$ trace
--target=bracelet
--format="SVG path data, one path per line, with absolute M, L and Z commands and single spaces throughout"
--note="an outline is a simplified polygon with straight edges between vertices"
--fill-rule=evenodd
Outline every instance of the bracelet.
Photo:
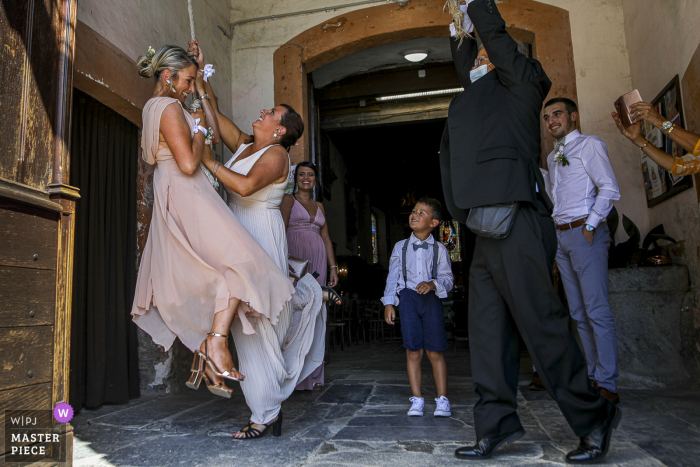
M 336 265 L 332 265 L 334 266 L 330 266 L 330 269 L 336 268 L 337 270 L 338 266 Z
M 209 94 L 208 96 L 208 92 L 204 94 L 199 96 L 200 101 L 201 100 L 206 99 L 210 99 Z
M 642 150 L 647 146 L 649 142 L 647 142 L 649 141 L 645 142 L 645 144 L 641 146 L 639 146 L 639 149 Z
M 668 131 L 666 134 L 665 132 L 666 136 L 669 136 L 671 133 L 675 128 L 675 123 Z
M 216 176 L 216 172 L 221 165 L 221 163 L 217 162 L 216 162 L 213 168 L 213 170 L 212 175 Z

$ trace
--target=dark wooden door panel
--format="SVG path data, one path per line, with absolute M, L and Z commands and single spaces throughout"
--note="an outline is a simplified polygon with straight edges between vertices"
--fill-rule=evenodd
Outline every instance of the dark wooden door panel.
M 44 383 L 10 390 L 0 391 L 0 453 L 4 453 L 4 410 L 21 410 L 25 409 L 32 410 L 52 410 L 51 397 L 52 386 L 51 383 Z
M 46 190 L 49 183 L 52 168 L 53 142 L 53 134 L 52 123 L 56 112 L 57 80 L 59 76 L 59 52 L 56 39 L 60 22 L 60 1 L 52 0 L 33 0 L 32 29 L 29 61 L 32 72 L 27 83 L 27 113 L 26 135 L 22 167 L 22 183 Z
M 54 324 L 55 308 L 55 287 L 56 274 L 54 270 L 35 269 L 0 266 L 0 327 L 8 327 L 50 325 Z
M 8 389 L 52 381 L 53 361 L 53 326 L 36 326 L 38 327 L 0 328 L 0 390 Z
M 0 177 L 17 182 L 18 160 L 21 147 L 20 140 L 21 127 L 24 121 L 22 117 L 24 78 L 27 68 L 25 46 L 26 48 L 28 1 L 17 1 L 15 2 L 0 2 L 0 35 L 3 45 L 0 49 L 0 97 L 4 117 L 0 129 Z
M 56 269 L 57 239 L 57 214 L 43 214 L 28 208 L 16 211 L 1 208 L 3 207 L 0 202 L 0 266 L 13 266 L 48 269 Z

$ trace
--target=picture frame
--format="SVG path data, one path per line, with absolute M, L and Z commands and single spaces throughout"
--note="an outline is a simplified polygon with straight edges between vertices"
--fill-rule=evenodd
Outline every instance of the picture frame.
M 647 198 L 647 207 L 651 208 L 683 191 L 693 187 L 693 177 L 689 176 L 680 177 L 674 176 L 654 162 L 642 151 L 641 156 L 641 165 L 645 190 Z M 678 126 L 685 128 L 685 122 L 682 104 L 682 98 L 679 74 L 676 75 L 664 89 L 650 102 L 660 114 Z M 678 157 L 685 155 L 686 151 L 657 128 L 643 122 L 642 129 L 644 136 L 648 138 L 650 143 L 671 155 Z

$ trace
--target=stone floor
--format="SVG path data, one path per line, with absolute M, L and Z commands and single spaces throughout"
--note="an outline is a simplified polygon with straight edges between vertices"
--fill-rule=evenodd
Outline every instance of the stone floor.
M 203 389 L 199 391 L 184 390 L 178 394 L 140 398 L 124 405 L 105 406 L 96 410 L 84 410 L 72 420 L 75 428 L 74 465 L 159 466 L 417 466 L 466 465 L 453 457 L 454 448 L 474 442 L 472 407 L 475 401 L 466 343 L 445 353 L 450 374 L 449 391 L 453 414 L 451 418 L 434 418 L 431 412 L 435 390 L 428 360 L 424 361 L 424 390 L 428 409 L 424 417 L 406 417 L 410 392 L 405 371 L 405 354 L 399 342 L 354 345 L 342 351 L 336 349 L 326 370 L 326 386 L 321 390 L 294 393 L 283 405 L 284 421 L 282 438 L 267 437 L 250 442 L 234 441 L 230 433 L 246 424 L 248 415 L 240 389 L 236 389 L 231 401 L 215 397 Z M 620 392 L 623 418 L 607 460 L 608 465 L 637 467 L 648 466 L 700 466 L 700 390 L 624 390 Z M 479 462 L 479 466 L 544 466 L 563 465 L 563 455 L 577 445 L 577 440 L 548 394 L 528 392 L 530 361 L 525 355 L 521 367 L 519 401 L 519 414 L 528 434 L 519 442 L 501 449 L 491 461 Z

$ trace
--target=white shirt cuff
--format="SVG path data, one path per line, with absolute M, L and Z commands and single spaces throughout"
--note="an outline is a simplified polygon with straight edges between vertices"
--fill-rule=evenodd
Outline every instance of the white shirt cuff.
M 594 227 L 597 228 L 600 223 L 602 219 L 595 211 L 591 211 L 591 212 L 585 223 Z
M 435 279 L 430 280 L 435 284 L 436 288 L 435 292 L 439 299 L 440 298 L 446 298 L 447 296 L 444 286 L 443 286 Z
M 386 296 L 381 298 L 381 302 L 386 306 L 387 305 L 399 306 L 399 298 L 396 296 Z
M 463 29 L 469 33 L 472 33 L 474 29 L 474 26 L 471 20 L 467 14 L 467 8 L 469 4 L 475 0 L 467 0 L 467 5 L 460 5 L 460 10 L 464 12 L 465 14 L 464 20 L 462 25 Z M 451 37 L 454 37 L 457 33 L 455 28 L 454 23 L 450 23 L 450 31 Z

